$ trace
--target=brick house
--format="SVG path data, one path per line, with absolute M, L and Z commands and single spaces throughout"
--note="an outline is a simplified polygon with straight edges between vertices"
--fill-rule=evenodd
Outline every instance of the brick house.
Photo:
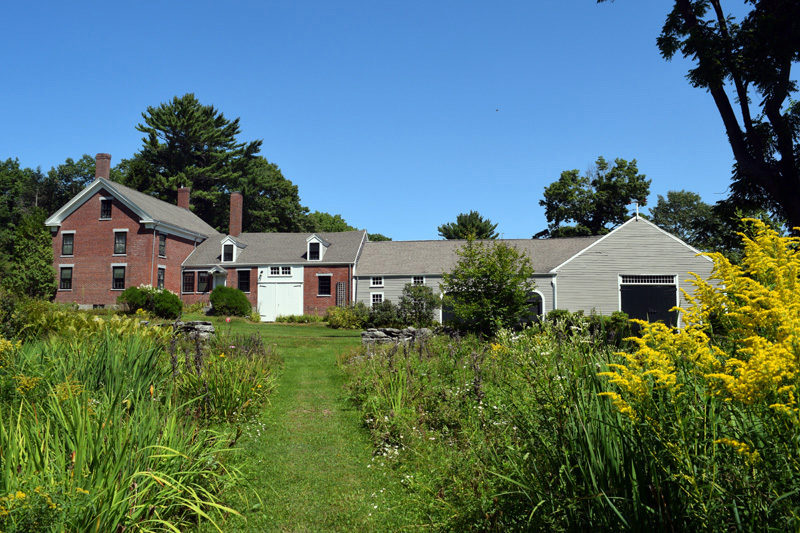
M 178 294 L 185 303 L 208 302 L 210 290 L 219 285 L 234 286 L 244 291 L 264 320 L 274 320 L 277 315 L 302 314 L 322 314 L 332 305 L 344 305 L 354 300 L 353 282 L 356 262 L 366 238 L 366 231 L 330 233 L 241 233 L 243 197 L 237 191 L 231 194 L 229 235 L 221 234 L 190 211 L 190 189 L 181 187 L 178 192 L 178 205 L 173 205 L 109 180 L 110 154 L 97 154 L 95 180 L 48 219 L 46 223 L 53 235 L 54 266 L 58 277 L 57 303 L 75 303 L 84 308 L 112 306 L 126 287 L 144 285 L 165 288 Z

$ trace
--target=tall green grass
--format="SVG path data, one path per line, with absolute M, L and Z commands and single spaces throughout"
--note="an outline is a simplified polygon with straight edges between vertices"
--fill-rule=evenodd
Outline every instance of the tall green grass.
M 209 429 L 208 418 L 197 417 L 197 406 L 204 402 L 203 391 L 181 389 L 163 345 L 155 337 L 105 328 L 72 338 L 59 337 L 29 343 L 5 350 L 0 367 L 0 531 L 182 531 L 204 519 L 215 523 L 224 513 L 235 512 L 222 503 L 223 490 L 237 479 L 237 471 L 226 466 L 225 455 L 235 437 L 232 431 Z M 263 380 L 274 372 L 274 359 L 255 368 Z M 250 376 L 234 375 L 224 378 L 240 384 Z M 253 368 L 243 364 L 232 371 Z
M 769 410 L 747 409 L 714 398 L 712 392 L 688 382 L 679 400 L 656 394 L 644 417 L 633 421 L 599 393 L 609 390 L 606 378 L 598 375 L 619 359 L 585 320 L 540 325 L 517 334 L 505 332 L 489 343 L 473 339 L 436 338 L 425 346 L 364 348 L 340 358 L 340 365 L 349 376 L 348 389 L 374 439 L 376 452 L 391 463 L 407 487 L 409 503 L 430 520 L 427 526 L 439 530 L 504 530 L 568 531 L 591 530 L 711 530 L 796 530 L 800 513 L 797 434 Z M 719 435 L 744 434 L 759 444 L 760 461 L 754 463 L 728 447 L 714 444 Z

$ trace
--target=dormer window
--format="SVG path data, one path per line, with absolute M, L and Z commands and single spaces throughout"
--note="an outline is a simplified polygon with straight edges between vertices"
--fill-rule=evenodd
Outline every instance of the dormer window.
M 222 262 L 227 263 L 237 262 L 241 253 L 246 246 L 244 243 L 238 241 L 231 236 L 227 236 L 221 240 L 221 255 L 220 255 Z
M 316 242 L 309 243 L 308 256 L 308 260 L 315 261 L 320 260 L 320 243 Z
M 232 262 L 234 259 L 234 244 L 223 244 L 223 262 Z

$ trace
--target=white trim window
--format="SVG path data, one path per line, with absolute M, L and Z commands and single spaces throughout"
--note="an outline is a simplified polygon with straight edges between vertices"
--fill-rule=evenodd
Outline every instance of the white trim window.
M 164 289 L 165 283 L 165 270 L 166 270 L 165 266 L 163 266 L 159 265 L 157 271 L 157 288 L 160 289 Z
M 292 272 L 291 271 L 291 267 L 287 266 L 282 266 L 281 269 L 281 275 L 284 276 L 291 276 Z
M 112 285 L 111 290 L 124 290 L 125 288 L 126 269 L 127 265 L 125 264 L 111 264 L 112 274 Z
M 112 197 L 100 197 L 100 220 L 110 220 L 112 217 Z
M 127 247 L 127 237 L 128 229 L 114 229 L 114 246 L 113 255 L 119 256 L 126 255 Z
M 59 265 L 59 290 L 64 291 L 72 291 L 73 275 L 73 265 Z
M 412 285 L 424 285 L 425 283 L 425 277 L 423 276 L 412 276 Z
M 318 274 L 317 277 L 318 283 L 318 287 L 317 296 L 331 296 L 332 292 L 332 274 Z
M 370 294 L 370 307 L 383 303 L 384 299 L 384 293 L 382 292 L 373 292 L 371 293 Z
M 370 287 L 384 287 L 384 278 L 381 276 L 372 276 L 370 280 Z
M 222 257 L 222 262 L 233 262 L 235 258 L 234 257 L 234 244 L 230 243 L 223 244 Z
M 75 230 L 71 230 L 69 231 L 62 231 L 62 236 L 61 257 L 72 257 L 74 254 L 74 250 Z
M 321 261 L 321 243 L 314 241 L 308 243 L 308 254 L 307 256 L 309 261 Z
M 270 269 L 270 276 L 279 276 L 280 274 L 280 267 L 276 266 L 271 266 Z

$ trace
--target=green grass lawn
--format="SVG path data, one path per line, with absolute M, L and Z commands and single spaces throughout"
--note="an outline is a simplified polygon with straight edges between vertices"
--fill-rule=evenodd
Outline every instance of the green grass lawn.
M 403 488 L 390 470 L 383 467 L 380 457 L 373 458 L 371 444 L 355 410 L 351 409 L 344 396 L 344 376 L 336 366 L 336 354 L 359 346 L 359 332 L 335 330 L 319 325 L 293 325 L 255 324 L 236 318 L 226 325 L 223 318 L 213 317 L 213 321 L 218 330 L 236 333 L 258 332 L 264 336 L 266 342 L 275 345 L 284 362 L 284 368 L 270 403 L 259 419 L 248 425 L 240 442 L 237 462 L 247 481 L 226 497 L 227 503 L 243 513 L 243 518 L 233 516 L 221 527 L 225 531 L 381 531 L 413 528 L 414 518 L 409 516 L 403 505 Z M 183 320 L 209 319 L 198 315 L 188 315 Z

